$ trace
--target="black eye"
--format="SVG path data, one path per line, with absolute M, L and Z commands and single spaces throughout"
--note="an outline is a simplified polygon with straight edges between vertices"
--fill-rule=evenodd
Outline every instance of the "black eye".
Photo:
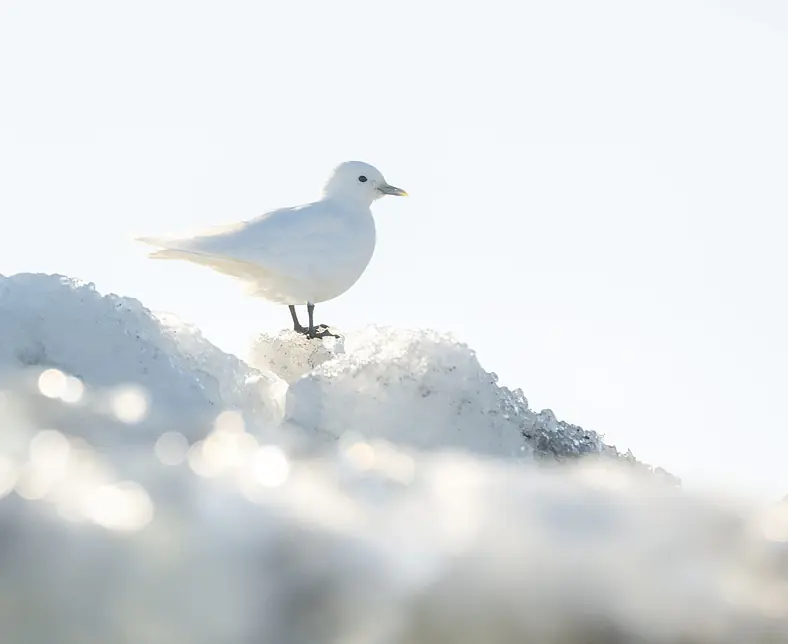
M 359 176 L 358 179 L 359 182 L 363 183 L 367 181 L 367 177 L 362 175 L 363 176 Z

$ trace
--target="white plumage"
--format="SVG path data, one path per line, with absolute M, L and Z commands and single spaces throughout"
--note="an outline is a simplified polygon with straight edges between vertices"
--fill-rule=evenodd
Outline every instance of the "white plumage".
M 325 186 L 320 200 L 305 205 L 275 210 L 253 219 L 214 231 L 188 238 L 142 238 L 138 239 L 160 249 L 150 254 L 150 258 L 182 260 L 205 266 L 244 281 L 251 294 L 279 303 L 291 306 L 304 304 L 311 305 L 333 299 L 348 290 L 359 278 L 368 265 L 374 251 L 376 239 L 375 226 L 370 208 L 373 201 L 385 195 L 406 195 L 405 191 L 388 184 L 377 169 L 363 162 L 348 161 L 335 168 Z M 300 326 L 291 307 L 296 329 L 315 337 L 313 325 L 307 329 Z

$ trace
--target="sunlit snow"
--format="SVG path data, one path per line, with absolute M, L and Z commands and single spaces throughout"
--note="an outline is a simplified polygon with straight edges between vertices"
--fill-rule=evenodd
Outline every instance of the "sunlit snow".
M 595 433 L 557 419 L 552 410 L 531 411 L 523 392 L 504 389 L 460 340 L 437 332 L 372 327 L 348 333 L 341 341 L 308 342 L 289 332 L 258 336 L 244 360 L 220 352 L 195 329 L 149 311 L 137 301 L 96 292 L 92 287 L 60 276 L 20 275 L 0 279 L 0 531 L 0 628 L 3 643 L 183 643 L 360 644 L 673 642 L 728 643 L 788 642 L 788 508 L 756 508 L 688 494 L 669 474 L 621 454 Z

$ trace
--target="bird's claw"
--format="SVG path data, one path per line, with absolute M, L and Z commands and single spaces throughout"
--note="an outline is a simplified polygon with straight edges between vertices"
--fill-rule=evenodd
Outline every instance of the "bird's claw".
M 312 330 L 307 330 L 306 336 L 310 339 L 321 339 L 325 337 L 330 337 L 339 338 L 340 336 L 332 333 L 327 325 L 319 325 Z
M 327 337 L 339 338 L 340 336 L 331 332 L 329 326 L 321 324 L 311 329 L 307 327 L 301 327 L 293 329 L 298 333 L 305 336 L 309 339 L 321 339 Z

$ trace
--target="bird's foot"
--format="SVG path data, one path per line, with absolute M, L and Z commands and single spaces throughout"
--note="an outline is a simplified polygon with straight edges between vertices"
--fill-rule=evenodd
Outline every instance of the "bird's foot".
M 331 332 L 330 328 L 326 325 L 319 325 L 310 331 L 308 328 L 307 331 L 307 337 L 311 339 L 321 339 L 326 337 L 330 337 L 339 338 L 340 336 L 335 334 Z
M 299 326 L 294 328 L 294 331 L 305 336 L 309 339 L 321 339 L 327 337 L 339 338 L 340 336 L 332 333 L 327 325 L 323 325 L 321 324 L 311 329 L 308 327 Z

